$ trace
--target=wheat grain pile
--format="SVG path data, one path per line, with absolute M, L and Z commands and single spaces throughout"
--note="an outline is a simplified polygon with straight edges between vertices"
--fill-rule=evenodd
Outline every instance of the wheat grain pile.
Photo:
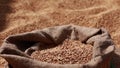
M 82 26 L 93 27 L 98 28 L 103 27 L 105 28 L 110 32 L 111 36 L 117 47 L 120 47 L 120 38 L 119 40 L 120 34 L 120 0 L 0 0 L 0 46 L 3 42 L 3 41 L 7 36 L 20 33 L 27 32 L 38 29 L 45 28 L 51 26 L 61 25 L 68 24 L 73 24 Z M 0 60 L 0 62 L 4 62 L 2 61 Z
M 92 46 L 87 44 L 84 44 L 79 41 L 66 39 L 63 43 L 56 46 L 56 47 L 43 50 L 37 51 L 36 51 L 30 56 L 33 58 L 40 61 L 51 63 L 66 64 L 82 64 L 86 63 L 91 60 L 92 56 Z
M 4 68 L 4 67 L 7 62 L 5 61 L 6 60 L 0 57 L 0 68 Z

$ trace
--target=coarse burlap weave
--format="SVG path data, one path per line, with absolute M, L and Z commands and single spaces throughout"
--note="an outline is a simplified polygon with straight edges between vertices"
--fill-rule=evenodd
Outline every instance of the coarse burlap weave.
M 6 68 L 110 68 L 111 64 L 110 66 L 111 59 L 113 55 L 114 51 L 114 44 L 108 32 L 104 29 L 103 28 L 99 29 L 85 27 L 69 24 L 71 25 L 67 25 L 51 27 L 39 30 L 37 30 L 30 32 L 10 36 L 5 39 L 0 49 L 0 56 L 4 58 L 8 62 L 8 66 L 7 64 Z M 53 44 L 57 45 L 63 42 L 66 39 L 78 40 L 81 41 L 83 43 L 87 44 L 91 44 L 93 47 L 93 56 L 91 60 L 88 63 L 84 64 L 54 64 L 38 61 L 31 58 L 30 56 L 32 53 L 33 52 L 37 50 L 45 49 L 47 48 L 41 48 L 41 46 L 45 46 L 45 47 L 49 46 L 49 48 L 51 44 Z

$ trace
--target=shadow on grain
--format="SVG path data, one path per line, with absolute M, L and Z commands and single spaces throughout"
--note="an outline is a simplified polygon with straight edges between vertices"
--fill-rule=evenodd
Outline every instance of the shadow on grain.
M 14 1 L 10 0 L 0 0 L 0 33 L 2 31 L 6 28 L 7 20 L 7 15 L 12 12 L 12 7 L 11 9 L 10 4 Z

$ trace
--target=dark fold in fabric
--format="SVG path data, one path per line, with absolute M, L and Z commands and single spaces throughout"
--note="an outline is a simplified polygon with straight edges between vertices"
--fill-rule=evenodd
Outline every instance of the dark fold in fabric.
M 0 56 L 6 59 L 9 65 L 8 68 L 110 68 L 110 63 L 112 55 L 113 57 L 114 48 L 114 44 L 109 34 L 106 30 L 102 28 L 100 29 L 84 27 L 70 24 L 71 25 L 67 25 L 51 27 L 39 30 L 37 30 L 30 32 L 20 34 L 16 35 L 12 35 L 6 38 L 0 49 Z M 50 45 L 53 44 L 56 46 L 64 41 L 66 39 L 78 40 L 81 41 L 83 43 L 87 44 L 91 44 L 93 47 L 93 56 L 91 60 L 88 63 L 84 64 L 54 64 L 43 62 L 31 59 L 30 55 L 35 51 L 53 47 L 55 47 Z

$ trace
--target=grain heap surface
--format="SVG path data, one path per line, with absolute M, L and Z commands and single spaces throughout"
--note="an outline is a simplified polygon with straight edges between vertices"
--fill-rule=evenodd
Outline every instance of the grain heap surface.
M 102 27 L 106 28 L 110 33 L 112 38 L 116 45 L 116 46 L 120 48 L 120 38 L 119 40 L 120 34 L 120 0 L 0 0 L 0 10 L 1 8 L 0 15 L 0 44 L 2 44 L 4 39 L 8 36 L 11 35 L 20 33 L 27 32 L 38 29 L 45 28 L 50 26 L 50 27 L 58 25 L 70 24 L 74 24 L 82 26 L 93 27 L 97 28 Z M 0 61 L 0 65 L 3 63 L 1 63 L 2 61 Z M 0 58 L 0 60 L 2 60 L 2 58 Z
M 0 57 L 0 68 L 5 68 L 5 64 L 7 64 L 7 62 L 5 61 L 6 60 Z
M 60 44 L 57 46 L 56 47 L 43 50 L 33 52 L 31 56 L 33 58 L 37 60 L 50 63 L 65 64 L 83 64 L 88 62 L 92 57 L 92 46 L 87 44 L 84 44 L 79 41 L 66 39 L 62 44 Z

